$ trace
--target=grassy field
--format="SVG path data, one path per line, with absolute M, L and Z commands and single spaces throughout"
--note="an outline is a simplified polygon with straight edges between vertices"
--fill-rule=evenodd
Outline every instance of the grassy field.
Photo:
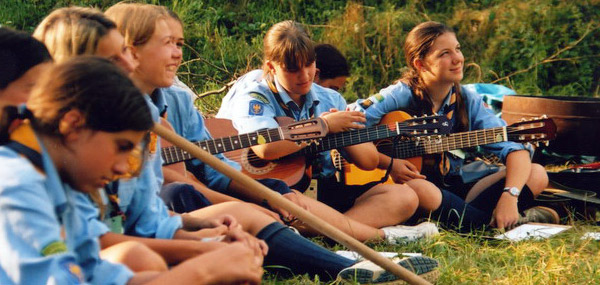
M 484 238 L 482 234 L 474 233 L 468 237 L 453 232 L 443 231 L 440 236 L 433 239 L 404 246 L 393 246 L 378 244 L 369 244 L 375 249 L 381 251 L 404 252 L 417 252 L 436 258 L 440 261 L 440 269 L 441 275 L 437 284 L 598 284 L 600 280 L 600 242 L 593 240 L 581 240 L 582 234 L 588 231 L 599 231 L 599 227 L 593 227 L 579 222 L 571 229 L 553 238 L 536 241 L 523 241 L 514 243 Z M 282 280 L 266 277 L 264 284 L 321 284 L 317 280 L 311 279 L 307 276 L 297 276 L 293 279 Z
M 262 38 L 270 25 L 285 19 L 292 19 L 304 23 L 316 41 L 330 43 L 339 47 L 352 65 L 352 75 L 342 95 L 349 101 L 369 96 L 398 78 L 405 66 L 401 48 L 406 33 L 419 22 L 430 20 L 445 22 L 456 30 L 465 55 L 467 65 L 465 82 L 492 82 L 506 85 L 523 94 L 600 97 L 600 0 L 567 1 L 549 0 L 454 0 L 348 1 L 330 0 L 228 1 L 200 0 L 147 1 L 168 6 L 180 15 L 185 23 L 186 45 L 183 65 L 179 73 L 180 78 L 199 93 L 217 89 L 247 71 L 260 66 Z M 418 252 L 439 259 L 441 266 L 440 284 L 600 284 L 600 245 L 598 241 L 579 239 L 584 231 L 600 231 L 590 223 L 576 222 L 572 230 L 551 239 L 513 243 L 485 239 L 479 232 L 467 237 L 445 231 L 437 238 L 401 247 L 371 244 L 377 251 Z M 42 18 L 54 8 L 72 5 L 94 6 L 104 9 L 118 1 L 110 0 L 83 1 L 79 0 L 0 0 L 0 24 L 32 32 Z M 264 284 L 320 284 L 306 276 L 283 280 L 267 276 Z M 201 100 L 202 109 L 209 114 L 219 108 L 220 95 Z

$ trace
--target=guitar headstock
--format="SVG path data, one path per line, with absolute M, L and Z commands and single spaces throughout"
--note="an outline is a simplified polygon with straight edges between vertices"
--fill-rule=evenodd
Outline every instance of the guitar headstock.
M 507 127 L 507 134 L 510 141 L 526 143 L 527 142 L 539 145 L 540 142 L 548 145 L 550 140 L 556 139 L 556 134 L 557 128 L 553 120 L 544 116 L 537 118 L 523 119 L 520 122 L 514 123 Z
M 294 141 L 304 141 L 309 143 L 319 138 L 326 136 L 328 132 L 328 128 L 326 124 L 321 117 L 312 119 L 295 122 L 290 123 L 286 125 L 280 127 L 282 134 L 284 139 Z
M 396 122 L 396 132 L 401 135 L 412 136 L 432 135 L 439 134 L 447 134 L 451 132 L 453 123 L 445 116 L 437 116 L 426 116 L 410 119 L 400 122 Z

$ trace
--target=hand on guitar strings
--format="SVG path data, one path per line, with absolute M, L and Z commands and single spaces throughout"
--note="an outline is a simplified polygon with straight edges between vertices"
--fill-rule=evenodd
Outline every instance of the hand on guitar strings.
M 415 179 L 426 179 L 426 176 L 422 175 L 414 164 L 407 160 L 401 159 L 396 159 L 395 157 L 393 164 L 390 174 L 391 177 L 395 183 L 404 183 L 410 180 Z
M 358 111 L 339 111 L 335 108 L 331 108 L 328 112 L 323 112 L 320 117 L 325 121 L 328 127 L 330 133 L 337 133 L 354 129 L 361 129 L 365 127 L 366 118 L 364 114 Z

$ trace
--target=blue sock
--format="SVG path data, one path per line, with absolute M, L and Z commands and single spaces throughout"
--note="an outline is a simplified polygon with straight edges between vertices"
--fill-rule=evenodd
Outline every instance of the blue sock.
M 480 229 L 485 227 L 490 221 L 491 214 L 481 210 L 467 203 L 461 198 L 452 192 L 445 190 L 441 190 L 442 196 L 442 202 L 439 208 L 432 213 L 432 217 L 439 220 L 441 224 L 447 228 L 461 232 L 469 232 L 474 229 Z
M 353 265 L 355 261 L 340 256 L 324 248 L 313 243 L 307 239 L 295 233 L 291 230 L 277 222 L 273 222 L 265 227 L 258 233 L 256 237 L 265 241 L 269 247 L 268 255 L 265 258 L 264 264 L 266 270 L 277 272 L 279 274 L 302 274 L 319 275 L 320 280 L 331 280 L 336 278 L 338 273 L 343 269 Z M 285 269 L 277 268 L 278 267 L 285 267 Z

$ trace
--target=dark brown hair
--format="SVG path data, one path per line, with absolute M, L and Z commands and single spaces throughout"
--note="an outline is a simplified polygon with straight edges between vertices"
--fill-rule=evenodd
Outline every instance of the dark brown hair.
M 118 132 L 127 130 L 142 131 L 149 130 L 153 124 L 149 109 L 139 90 L 121 69 L 106 59 L 90 56 L 80 56 L 68 60 L 55 66 L 41 78 L 34 88 L 26 105 L 32 114 L 32 125 L 36 131 L 42 134 L 52 136 L 60 136 L 59 127 L 60 120 L 65 113 L 74 109 L 81 111 L 85 118 L 85 127 L 93 130 L 109 132 Z
M 409 69 L 402 76 L 398 81 L 405 83 L 411 88 L 413 95 L 419 99 L 421 110 L 425 113 L 431 112 L 433 104 L 430 97 L 427 93 L 425 86 L 414 65 L 415 59 L 424 59 L 429 52 L 436 39 L 441 35 L 445 33 L 450 33 L 454 34 L 454 31 L 449 27 L 438 22 L 429 21 L 420 24 L 413 28 L 407 35 L 403 49 L 407 65 Z M 459 82 L 454 82 L 454 91 L 456 94 L 457 103 L 456 107 L 457 131 L 467 131 L 469 128 L 469 122 L 465 105 L 462 97 L 461 88 Z
M 264 62 L 270 60 L 282 65 L 287 70 L 293 72 L 314 62 L 316 58 L 315 54 L 314 45 L 308 34 L 300 24 L 291 20 L 287 20 L 273 25 L 267 32 L 264 38 L 263 48 L 264 54 Z M 263 66 L 264 73 L 267 78 L 272 77 L 268 68 Z

